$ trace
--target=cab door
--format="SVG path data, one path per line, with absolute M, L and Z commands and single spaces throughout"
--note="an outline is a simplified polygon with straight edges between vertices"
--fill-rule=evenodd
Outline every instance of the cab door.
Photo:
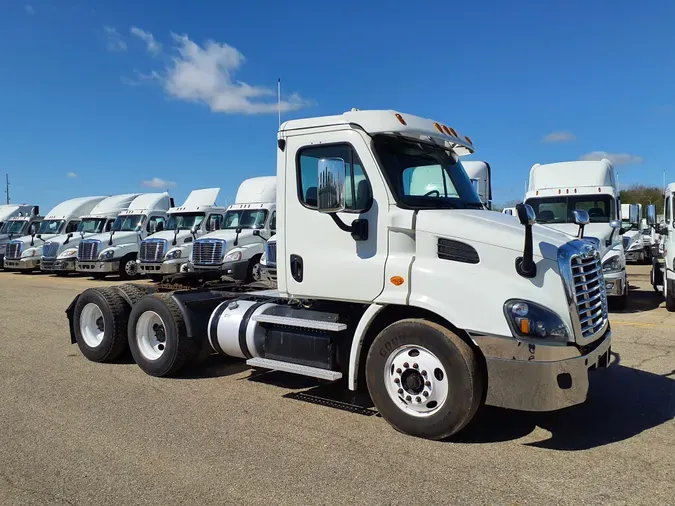
M 290 295 L 307 297 L 369 302 L 376 298 L 383 290 L 387 247 L 386 221 L 388 202 L 386 188 L 374 159 L 366 143 L 359 133 L 351 129 L 318 134 L 292 136 L 287 139 L 285 185 L 284 228 L 279 230 L 285 238 L 284 253 L 286 290 Z M 345 162 L 346 211 L 332 215 L 321 213 L 317 210 L 318 167 L 320 159 L 339 158 Z M 349 226 L 355 219 L 366 220 L 367 238 L 357 240 L 348 232 L 341 229 L 338 220 Z

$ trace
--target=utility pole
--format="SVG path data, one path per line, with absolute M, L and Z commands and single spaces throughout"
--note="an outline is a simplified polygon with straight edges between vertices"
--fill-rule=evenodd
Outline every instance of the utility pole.
M 9 177 L 7 173 L 6 175 L 6 191 L 5 189 L 6 197 L 6 204 L 10 204 L 10 197 L 9 188 L 10 184 L 9 181 Z

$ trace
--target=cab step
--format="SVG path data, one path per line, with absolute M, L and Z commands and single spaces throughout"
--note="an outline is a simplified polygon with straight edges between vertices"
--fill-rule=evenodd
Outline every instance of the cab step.
M 345 330 L 348 326 L 344 323 L 334 322 L 300 318 L 268 314 L 259 314 L 252 316 L 252 320 L 262 323 L 266 323 L 310 329 L 338 332 Z
M 247 365 L 255 367 L 279 371 L 305 376 L 317 378 L 332 381 L 342 378 L 342 373 L 336 371 L 318 368 L 281 361 L 262 358 L 251 358 L 246 361 Z

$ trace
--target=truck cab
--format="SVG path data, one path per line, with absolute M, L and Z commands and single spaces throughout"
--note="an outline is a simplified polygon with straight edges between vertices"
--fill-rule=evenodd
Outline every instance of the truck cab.
M 648 249 L 645 244 L 643 233 L 641 229 L 642 213 L 642 204 L 625 204 L 621 203 L 622 234 L 622 238 L 627 262 L 648 263 L 650 262 Z M 631 216 L 631 206 L 637 207 L 637 218 Z
M 662 222 L 657 223 L 655 206 L 650 204 L 647 208 L 647 221 L 650 227 L 657 228 L 660 235 L 660 241 L 659 256 L 652 259 L 651 280 L 655 290 L 663 295 L 666 303 L 666 309 L 670 312 L 675 312 L 675 213 L 675 183 L 668 184 L 664 193 L 664 216 Z
M 472 183 L 477 194 L 482 202 L 488 210 L 492 209 L 491 169 L 490 165 L 484 161 L 463 161 L 463 165 Z
M 76 263 L 79 244 L 82 240 L 100 233 L 110 232 L 115 220 L 120 213 L 128 208 L 131 203 L 141 193 L 124 194 L 108 197 L 102 200 L 86 215 L 81 217 L 76 231 L 54 237 L 43 245 L 42 256 L 40 263 L 40 271 L 54 273 L 58 275 L 65 275 L 76 272 Z
M 271 236 L 265 245 L 265 249 L 260 260 L 261 279 L 268 282 L 276 283 L 277 279 L 276 266 L 276 252 L 277 244 L 275 235 Z
M 584 240 L 592 241 L 601 254 L 605 286 L 609 299 L 617 309 L 624 309 L 627 304 L 629 292 L 626 273 L 626 259 L 621 237 L 621 211 L 619 190 L 613 166 L 606 158 L 600 161 L 572 161 L 544 164 L 536 164 L 531 168 L 525 202 L 534 209 L 537 223 L 573 236 L 577 234 L 578 228 L 574 221 L 574 211 L 583 210 L 588 213 L 590 222 L 584 229 Z
M 0 269 L 3 268 L 6 245 L 11 239 L 29 234 L 32 223 L 38 226 L 43 218 L 39 214 L 39 207 L 30 205 L 16 205 L 9 204 L 5 205 L 0 205 Z
M 234 204 L 228 207 L 219 229 L 206 234 L 194 241 L 188 271 L 217 271 L 239 280 L 256 281 L 260 280 L 260 260 L 265 248 L 265 243 L 276 231 L 276 220 L 277 178 L 273 176 L 264 176 L 244 180 L 238 189 Z
M 59 204 L 51 210 L 31 233 L 20 238 L 9 241 L 6 248 L 5 261 L 5 267 L 24 272 L 31 272 L 39 270 L 44 244 L 48 241 L 62 234 L 75 233 L 81 221 L 81 217 L 90 213 L 93 208 L 106 197 L 102 196 L 93 196 L 70 199 Z
M 182 206 L 170 208 L 167 213 L 167 222 L 163 230 L 151 235 L 142 241 L 138 258 L 140 272 L 157 281 L 162 279 L 166 275 L 179 273 L 188 261 L 191 254 L 194 241 L 203 235 L 220 229 L 226 213 L 226 208 L 217 206 L 216 200 L 221 188 L 211 188 L 192 191 Z
M 96 234 L 86 239 L 81 240 L 78 246 L 76 268 L 77 272 L 87 273 L 96 278 L 101 279 L 109 275 L 119 274 L 124 279 L 135 278 L 139 276 L 137 257 L 141 241 L 148 236 L 156 232 L 164 229 L 168 209 L 173 206 L 172 199 L 167 192 L 162 193 L 147 193 L 138 195 L 129 205 L 127 209 L 119 213 L 112 225 L 110 232 Z

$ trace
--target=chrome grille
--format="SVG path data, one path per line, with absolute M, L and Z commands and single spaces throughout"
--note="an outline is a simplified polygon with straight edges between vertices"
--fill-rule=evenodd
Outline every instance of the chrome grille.
M 92 239 L 90 240 L 82 240 L 78 247 L 77 261 L 96 261 L 98 258 L 100 244 L 99 240 Z
M 200 239 L 194 242 L 192 254 L 192 263 L 196 265 L 218 265 L 222 264 L 223 257 L 223 253 L 225 250 L 225 240 L 209 239 Z
M 6 246 L 5 256 L 7 259 L 14 260 L 19 259 L 21 254 L 22 250 L 23 243 L 19 241 L 10 241 Z
M 166 249 L 167 241 L 163 239 L 147 239 L 142 241 L 140 247 L 139 258 L 141 262 L 162 262 Z
M 276 242 L 268 242 L 266 245 L 266 264 L 269 266 L 276 266 L 277 260 L 277 247 Z
M 583 338 L 590 338 L 602 329 L 608 320 L 607 301 L 601 262 L 598 252 L 594 247 L 587 256 L 578 255 L 571 257 L 571 266 L 576 306 Z
M 46 258 L 55 259 L 57 255 L 60 244 L 57 242 L 46 242 L 43 247 L 43 257 Z

